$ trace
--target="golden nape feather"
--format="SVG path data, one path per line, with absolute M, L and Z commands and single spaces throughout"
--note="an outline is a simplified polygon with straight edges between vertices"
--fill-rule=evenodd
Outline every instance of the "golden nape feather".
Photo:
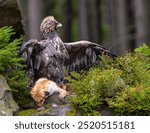
M 41 24 L 40 26 L 40 30 L 44 37 L 50 34 L 50 32 L 54 32 L 52 31 L 57 30 L 57 28 L 62 26 L 62 24 L 58 23 L 53 16 L 49 16 L 45 18 L 44 19 Z

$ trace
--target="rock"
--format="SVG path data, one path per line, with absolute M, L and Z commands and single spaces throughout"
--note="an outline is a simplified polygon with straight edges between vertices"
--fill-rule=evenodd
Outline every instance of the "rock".
M 71 107 L 70 106 L 69 104 L 61 105 L 54 105 L 46 104 L 44 108 L 44 110 L 38 110 L 34 108 L 29 109 L 20 111 L 18 114 L 20 116 L 66 116 L 68 112 L 69 112 Z
M 70 112 L 70 107 L 67 101 L 67 97 L 65 98 L 60 98 L 58 93 L 56 93 L 52 95 L 46 99 L 45 104 L 50 105 L 52 105 L 47 109 L 46 110 L 48 111 L 44 112 L 46 111 L 42 112 L 38 112 L 40 113 L 37 115 L 51 116 L 64 116 L 66 115 L 69 110 Z
M 71 105 L 69 103 L 68 105 L 67 97 L 65 98 L 59 98 L 59 94 L 57 93 L 54 94 L 47 98 L 44 104 L 44 107 L 36 108 L 38 107 L 28 109 L 26 110 L 21 111 L 16 115 L 27 116 L 66 116 L 67 114 L 71 109 Z
M 10 116 L 14 115 L 14 113 L 18 111 L 19 107 L 18 106 L 14 100 L 12 96 L 11 90 L 8 85 L 5 78 L 1 75 L 0 76 L 0 116 Z
M 20 35 L 23 35 L 24 33 L 23 27 L 22 25 L 22 21 L 21 23 L 22 19 L 21 12 L 20 13 L 19 7 L 17 1 L 18 0 L 0 0 L 0 27 L 7 26 L 12 26 L 13 28 L 16 33 L 12 38 L 12 39 L 20 37 Z

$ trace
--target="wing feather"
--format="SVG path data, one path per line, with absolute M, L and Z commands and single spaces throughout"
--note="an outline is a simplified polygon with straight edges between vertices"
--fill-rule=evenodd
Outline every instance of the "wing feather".
M 102 46 L 98 44 L 92 42 L 86 41 L 78 41 L 76 42 L 68 43 L 64 43 L 65 46 L 68 52 L 70 57 L 68 61 L 67 60 L 66 65 L 68 72 L 74 71 L 78 71 L 77 72 L 83 69 L 89 69 L 92 65 L 96 63 L 96 58 L 97 60 L 98 55 L 106 54 L 112 58 L 114 58 L 117 56 L 115 55 L 108 50 Z

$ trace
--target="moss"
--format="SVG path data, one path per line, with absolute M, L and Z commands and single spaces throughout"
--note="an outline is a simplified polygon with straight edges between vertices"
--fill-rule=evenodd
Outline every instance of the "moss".
M 70 111 L 69 110 L 66 114 L 66 116 L 76 116 L 78 111 L 77 110 L 75 107 L 70 105 L 71 108 Z
M 51 105 L 49 104 L 45 104 L 44 107 L 46 109 L 39 111 L 38 110 L 33 108 L 31 109 L 23 110 L 18 113 L 19 116 L 38 116 L 46 113 L 49 112 L 49 108 L 51 108 Z
M 39 112 L 35 109 L 27 109 L 29 110 L 24 110 L 19 112 L 18 115 L 21 116 L 32 116 L 38 113 Z

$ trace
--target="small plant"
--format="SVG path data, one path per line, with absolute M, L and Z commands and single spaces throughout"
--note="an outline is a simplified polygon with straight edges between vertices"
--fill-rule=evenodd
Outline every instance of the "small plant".
M 147 57 L 150 57 L 150 49 L 148 45 L 144 44 L 140 47 L 135 49 L 134 51 L 137 53 L 142 54 Z
M 132 86 L 137 86 L 142 84 L 146 85 L 146 83 L 149 87 L 150 83 L 150 76 L 148 71 L 149 71 L 146 66 L 146 65 L 149 61 L 146 59 L 148 58 L 143 56 L 136 54 L 129 53 L 123 56 L 118 58 L 116 63 L 115 66 L 117 68 L 122 70 L 122 74 L 121 79 L 122 77 L 124 81 L 127 85 Z
M 146 60 L 146 63 L 144 64 L 146 68 L 150 70 L 150 50 L 149 46 L 148 46 L 145 44 L 144 44 L 140 47 L 135 49 L 135 52 L 142 57 L 144 57 L 142 56 L 146 57 L 144 59 Z M 141 60 L 142 59 L 144 58 L 141 58 Z
M 28 93 L 26 90 L 26 86 L 28 78 L 27 77 L 25 73 L 24 66 L 21 64 L 22 58 L 20 58 L 18 54 L 19 53 L 19 49 L 21 42 L 22 44 L 22 39 L 16 39 L 12 41 L 10 41 L 11 36 L 14 34 L 13 29 L 10 27 L 2 27 L 4 28 L 0 28 L 0 74 L 4 75 L 6 78 L 9 85 L 12 90 L 14 98 L 18 104 L 22 106 L 27 100 Z
M 138 87 L 130 88 L 129 88 L 117 94 L 113 99 L 109 99 L 108 101 L 109 107 L 113 109 L 115 115 L 150 115 L 150 87 L 144 88 L 146 87 L 140 86 L 136 86 Z
M 118 86 L 116 81 L 117 81 L 121 74 L 121 73 L 119 70 L 115 69 L 106 70 L 102 71 L 98 68 L 93 68 L 87 73 L 89 74 L 83 74 L 81 75 L 73 72 L 71 75 L 73 76 L 75 80 L 68 78 L 66 79 L 70 81 L 70 85 L 74 88 L 75 94 L 76 95 L 71 96 L 71 100 L 81 111 L 83 115 L 100 115 L 97 110 L 99 107 L 102 104 L 106 97 L 112 97 L 118 90 L 122 89 L 122 86 Z
M 70 77 L 66 77 L 73 89 L 74 95 L 70 99 L 73 104 L 79 109 L 80 109 L 83 115 L 99 115 L 102 105 L 105 106 L 105 105 L 112 111 L 114 115 L 150 115 L 150 64 L 150 49 L 147 44 L 135 49 L 135 53 L 127 53 L 124 55 L 113 60 L 106 56 L 100 56 L 100 65 L 94 68 L 90 69 L 90 71 L 85 73 L 79 74 L 73 72 Z

